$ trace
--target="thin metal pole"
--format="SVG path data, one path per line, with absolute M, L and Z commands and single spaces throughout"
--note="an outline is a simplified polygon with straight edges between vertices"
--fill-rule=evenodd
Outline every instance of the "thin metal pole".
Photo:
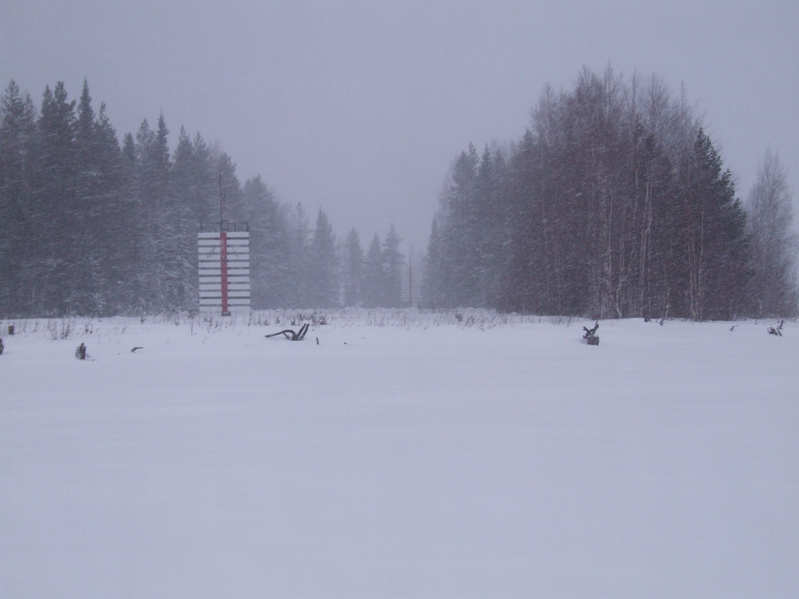
M 227 251 L 227 237 L 226 232 L 220 230 L 220 272 L 221 294 L 221 308 L 222 316 L 227 316 L 231 313 L 229 311 L 228 284 Z
M 223 206 L 223 200 L 222 175 L 220 171 L 219 176 L 219 191 L 220 213 L 220 272 L 221 294 L 221 310 L 222 316 L 226 316 L 230 315 L 228 303 L 228 283 L 227 260 L 227 236 L 224 229 Z
M 220 217 L 220 232 L 222 231 L 223 223 L 223 200 L 222 179 L 222 175 L 220 171 L 219 176 L 219 207 L 220 213 L 219 211 Z

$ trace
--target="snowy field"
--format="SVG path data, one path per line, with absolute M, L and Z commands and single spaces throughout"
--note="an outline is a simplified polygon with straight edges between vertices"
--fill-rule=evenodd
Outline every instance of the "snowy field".
M 782 338 L 766 334 L 766 322 L 716 323 L 602 321 L 598 348 L 581 343 L 582 326 L 591 322 L 498 316 L 485 313 L 431 314 L 400 312 L 332 312 L 300 342 L 263 336 L 287 327 L 289 313 L 260 313 L 247 320 L 134 319 L 0 322 L 5 351 L 0 358 L 0 596 L 4 598 L 258 598 L 799 597 L 799 324 L 786 322 Z M 91 359 L 76 361 L 73 350 L 84 341 Z

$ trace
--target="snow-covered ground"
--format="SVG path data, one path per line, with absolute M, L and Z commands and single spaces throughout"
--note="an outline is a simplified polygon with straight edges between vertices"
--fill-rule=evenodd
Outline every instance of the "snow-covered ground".
M 767 322 L 717 323 L 602 321 L 599 348 L 581 343 L 582 326 L 591 322 L 465 314 L 461 317 L 411 312 L 336 312 L 299 342 L 263 336 L 287 327 L 288 314 L 268 313 L 246 320 L 133 319 L 1 322 L 5 351 L 0 357 L 0 596 L 4 598 L 234 598 L 799 597 L 799 324 L 786 323 L 782 338 L 767 334 Z M 91 360 L 76 361 L 73 350 L 84 341 Z M 4 334 L 13 323 L 18 335 Z

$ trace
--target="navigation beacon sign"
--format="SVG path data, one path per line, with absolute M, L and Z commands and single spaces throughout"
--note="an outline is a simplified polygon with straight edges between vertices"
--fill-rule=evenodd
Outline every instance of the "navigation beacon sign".
M 225 317 L 233 312 L 250 311 L 250 278 L 249 233 L 247 223 L 231 223 L 221 220 L 218 231 L 207 231 L 201 230 L 198 234 L 199 305 L 201 312 L 220 313 Z

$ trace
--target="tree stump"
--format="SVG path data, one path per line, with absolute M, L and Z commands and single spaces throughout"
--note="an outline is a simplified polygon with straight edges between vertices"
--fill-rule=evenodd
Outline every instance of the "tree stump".
M 768 327 L 768 333 L 774 335 L 778 336 L 782 336 L 782 330 L 784 322 L 784 320 L 783 319 L 777 327 Z
M 583 338 L 588 345 L 599 346 L 599 336 L 595 334 L 599 326 L 598 320 L 592 329 L 588 329 L 585 325 L 583 328 L 585 332 Z

